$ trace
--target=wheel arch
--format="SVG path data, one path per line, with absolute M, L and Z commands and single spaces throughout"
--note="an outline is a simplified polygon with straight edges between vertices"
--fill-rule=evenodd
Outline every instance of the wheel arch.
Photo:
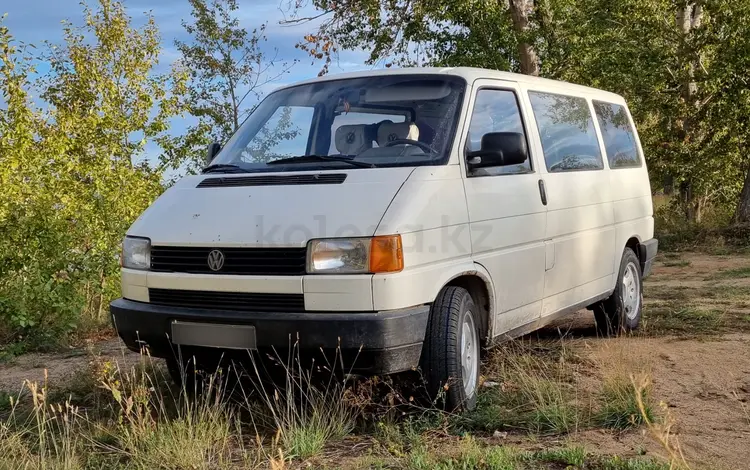
M 489 274 L 484 267 L 474 262 L 474 269 L 467 270 L 456 273 L 451 277 L 441 286 L 440 291 L 449 286 L 456 286 L 465 288 L 471 295 L 475 303 L 480 308 L 480 319 L 479 317 L 481 339 L 485 341 L 492 337 L 492 332 L 494 325 L 493 319 L 495 312 L 495 299 L 493 283 Z
M 641 240 L 639 236 L 633 235 L 627 240 L 624 248 L 622 249 L 628 248 L 632 249 L 639 261 L 640 266 L 642 275 L 644 273 L 646 261 L 646 256 L 647 258 L 645 247 L 641 244 Z

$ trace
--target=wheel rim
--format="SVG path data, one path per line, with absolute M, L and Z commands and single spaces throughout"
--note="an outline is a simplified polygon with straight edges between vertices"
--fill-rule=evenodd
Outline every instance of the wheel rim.
M 631 320 L 634 320 L 637 316 L 640 304 L 640 284 L 637 268 L 634 263 L 630 262 L 626 267 L 622 282 L 622 301 L 626 317 Z
M 472 396 L 476 387 L 476 380 L 479 364 L 479 343 L 472 312 L 468 310 L 464 316 L 462 328 L 461 341 L 461 362 L 463 385 L 465 392 L 467 398 Z

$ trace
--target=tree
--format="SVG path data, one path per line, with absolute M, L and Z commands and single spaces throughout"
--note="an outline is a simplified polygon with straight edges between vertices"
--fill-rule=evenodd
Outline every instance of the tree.
M 750 1 L 718 1 L 624 0 L 615 4 L 601 0 L 588 0 L 580 4 L 577 23 L 586 26 L 574 34 L 584 46 L 563 78 L 624 94 L 631 106 L 646 153 L 652 178 L 657 187 L 666 179 L 672 179 L 681 191 L 677 201 L 689 222 L 700 222 L 704 208 L 709 204 L 736 204 L 747 165 L 747 121 L 750 116 L 745 80 L 750 48 L 750 27 L 744 19 L 750 12 Z
M 404 66 L 423 65 L 455 65 L 480 66 L 521 71 L 520 50 L 528 51 L 529 55 L 523 59 L 530 72 L 537 62 L 534 57 L 535 30 L 532 26 L 529 5 L 533 8 L 532 0 L 514 0 L 517 15 L 513 17 L 507 4 L 498 0 L 441 0 L 298 0 L 291 5 L 294 14 L 288 23 L 304 23 L 315 19 L 320 25 L 297 45 L 315 58 L 325 60 L 321 74 L 326 73 L 331 62 L 339 50 L 363 49 L 371 51 L 367 63 Z M 298 16 L 298 12 L 310 4 L 320 12 L 312 16 Z
M 539 76 L 539 58 L 530 36 L 532 15 L 534 14 L 535 6 L 533 0 L 509 0 L 508 4 L 513 24 L 514 29 L 519 38 L 518 43 L 520 70 L 521 73 L 535 76 Z
M 162 190 L 161 172 L 144 161 L 145 144 L 165 134 L 170 118 L 180 113 L 179 99 L 169 91 L 181 87 L 186 77 L 179 71 L 167 76 L 154 74 L 160 51 L 160 37 L 152 17 L 142 28 L 134 28 L 122 4 L 113 0 L 99 0 L 96 10 L 84 5 L 85 25 L 63 24 L 64 46 L 52 46 L 49 53 L 33 58 L 35 62 L 45 61 L 51 70 L 34 83 L 30 81 L 32 57 L 16 46 L 7 28 L 0 29 L 0 50 L 3 54 L 0 87 L 9 109 L 0 113 L 0 230 L 0 323 L 16 332 L 52 336 L 80 325 L 84 319 L 106 321 L 107 301 L 119 292 L 119 268 L 117 256 L 125 230 Z M 37 109 L 30 102 L 29 91 L 36 88 L 47 105 Z
M 184 145 L 196 152 L 184 152 L 176 158 L 177 166 L 186 161 L 193 170 L 202 164 L 203 146 L 211 140 L 222 143 L 227 141 L 252 109 L 255 102 L 263 93 L 263 88 L 289 71 L 291 65 L 287 63 L 277 64 L 276 56 L 269 57 L 260 48 L 265 39 L 265 24 L 249 32 L 241 27 L 235 15 L 238 5 L 236 0 L 191 0 L 193 22 L 183 22 L 183 28 L 193 37 L 191 42 L 176 41 L 176 45 L 182 55 L 182 64 L 190 73 L 190 80 L 187 87 L 187 103 L 191 113 L 200 122 L 188 130 Z
M 748 94 L 745 82 L 750 54 L 750 24 L 745 20 L 750 12 L 749 0 L 581 0 L 577 1 L 559 0 L 437 0 L 309 0 L 321 13 L 307 18 L 296 17 L 291 21 L 304 22 L 314 18 L 320 23 L 299 45 L 313 56 L 326 59 L 326 66 L 339 50 L 360 48 L 372 51 L 367 63 L 451 66 L 471 65 L 534 74 L 614 91 L 626 97 L 637 122 L 655 189 L 667 178 L 680 188 L 678 203 L 689 221 L 699 222 L 706 204 L 737 204 L 736 220 L 750 219 L 750 157 L 747 150 Z M 748 182 L 737 205 L 743 178 Z M 293 4 L 299 8 L 305 1 Z

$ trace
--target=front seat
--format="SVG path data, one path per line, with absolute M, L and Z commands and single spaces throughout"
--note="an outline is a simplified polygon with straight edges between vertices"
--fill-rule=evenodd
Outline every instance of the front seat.
M 372 147 L 372 141 L 367 139 L 365 125 L 342 125 L 335 131 L 335 145 L 338 152 L 343 155 L 357 155 Z
M 416 124 L 410 122 L 396 123 L 386 121 L 381 123 L 378 128 L 377 135 L 377 142 L 379 147 L 383 147 L 389 142 L 406 139 L 417 141 L 419 138 L 419 129 Z

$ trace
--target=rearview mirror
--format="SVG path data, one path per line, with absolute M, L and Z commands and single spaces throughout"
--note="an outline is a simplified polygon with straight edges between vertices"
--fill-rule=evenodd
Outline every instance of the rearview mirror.
M 222 148 L 220 144 L 215 142 L 213 142 L 208 145 L 207 149 L 206 158 L 206 163 L 209 164 L 213 161 L 214 157 L 218 154 L 221 149 Z
M 521 164 L 528 158 L 528 151 L 525 137 L 522 133 L 512 132 L 495 132 L 482 135 L 480 150 L 467 152 L 467 162 L 471 169 L 479 168 L 514 165 Z

